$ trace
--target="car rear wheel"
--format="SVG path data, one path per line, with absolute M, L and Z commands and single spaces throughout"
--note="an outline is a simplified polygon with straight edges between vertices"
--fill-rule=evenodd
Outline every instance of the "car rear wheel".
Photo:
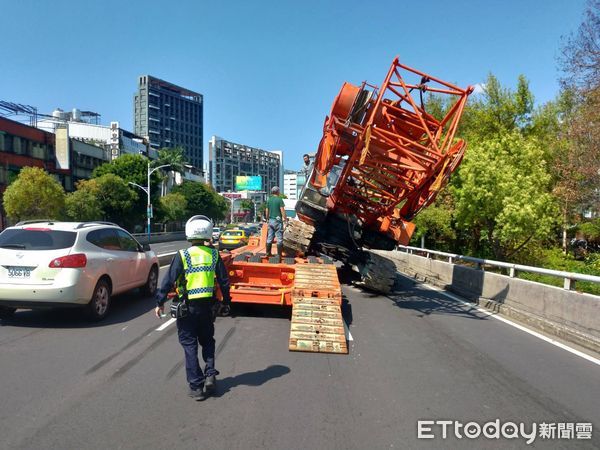
M 12 317 L 16 310 L 16 308 L 3 306 L 0 306 L 0 319 L 7 319 L 11 317 Z
M 109 283 L 105 280 L 101 278 L 98 282 L 95 288 L 91 299 L 87 306 L 87 316 L 92 320 L 100 320 L 104 318 L 108 311 L 110 304 L 111 291 Z
M 158 281 L 158 270 L 156 266 L 153 266 L 150 271 L 147 280 L 146 284 L 143 286 L 142 291 L 145 296 L 154 296 L 156 293 Z

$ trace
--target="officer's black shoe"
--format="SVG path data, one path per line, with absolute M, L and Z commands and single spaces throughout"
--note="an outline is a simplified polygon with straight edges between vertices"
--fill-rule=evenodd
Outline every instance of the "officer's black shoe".
M 205 394 L 207 395 L 211 395 L 215 392 L 216 388 L 216 377 L 215 375 L 211 375 L 206 378 L 205 383 Z
M 202 386 L 201 388 L 195 389 L 190 388 L 189 393 L 188 395 L 192 398 L 196 400 L 201 401 L 206 399 L 206 395 Z

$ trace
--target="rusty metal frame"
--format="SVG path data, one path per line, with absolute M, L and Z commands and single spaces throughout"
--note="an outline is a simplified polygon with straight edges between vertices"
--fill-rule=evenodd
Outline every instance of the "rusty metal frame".
M 455 138 L 458 125 L 472 87 L 464 89 L 403 64 L 395 58 L 380 88 L 375 88 L 362 123 L 350 123 L 350 117 L 335 116 L 334 110 L 339 111 L 334 101 L 331 114 L 324 127 L 324 135 L 335 136 L 333 148 L 327 149 L 328 164 L 321 164 L 321 177 L 325 176 L 333 161 L 347 158 L 339 180 L 330 196 L 328 204 L 335 212 L 354 215 L 367 227 L 377 228 L 382 232 L 387 232 L 391 228 L 403 227 L 401 221 L 409 221 L 422 208 L 433 201 L 440 189 L 460 162 L 465 148 L 464 142 Z M 436 119 L 425 110 L 414 97 L 414 93 L 429 93 L 452 98 L 453 103 L 444 118 Z M 335 101 L 348 101 L 343 88 Z M 417 83 L 405 81 L 409 78 L 419 77 L 421 82 Z M 392 235 L 398 237 L 398 231 L 392 230 Z M 394 211 L 401 206 L 399 215 Z M 360 88 L 367 86 L 366 81 Z

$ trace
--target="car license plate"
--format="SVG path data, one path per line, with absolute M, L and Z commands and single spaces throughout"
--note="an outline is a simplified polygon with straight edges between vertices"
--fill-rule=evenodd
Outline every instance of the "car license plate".
M 24 279 L 29 278 L 30 278 L 32 270 L 32 268 L 28 267 L 9 267 L 7 268 L 8 274 L 8 278 Z

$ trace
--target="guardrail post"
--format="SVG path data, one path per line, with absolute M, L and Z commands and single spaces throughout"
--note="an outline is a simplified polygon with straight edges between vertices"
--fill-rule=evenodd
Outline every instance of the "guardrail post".
M 513 267 L 511 267 L 509 272 L 509 276 L 512 278 L 514 278 L 516 274 L 515 268 Z
M 449 256 L 448 261 L 450 264 L 453 264 L 454 258 L 451 256 Z
M 565 277 L 564 280 L 564 289 L 567 290 L 573 290 L 575 287 L 575 283 L 576 281 L 570 278 Z

